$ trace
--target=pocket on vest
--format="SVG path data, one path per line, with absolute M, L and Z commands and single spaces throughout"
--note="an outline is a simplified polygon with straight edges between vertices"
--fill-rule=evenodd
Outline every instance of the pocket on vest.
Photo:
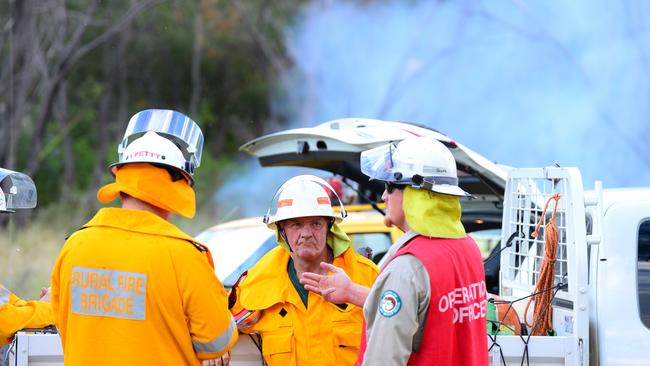
M 357 359 L 361 340 L 361 331 L 360 327 L 353 330 L 348 327 L 340 329 L 334 328 L 334 343 L 337 361 L 339 365 L 353 365 Z
M 293 333 L 283 333 L 279 334 L 268 334 L 263 337 L 262 348 L 264 357 L 269 366 L 280 365 L 295 365 L 295 342 Z

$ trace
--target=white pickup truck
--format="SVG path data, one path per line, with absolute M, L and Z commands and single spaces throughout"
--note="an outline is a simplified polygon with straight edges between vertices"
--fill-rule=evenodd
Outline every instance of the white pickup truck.
M 518 169 L 509 171 L 504 206 L 501 248 L 500 293 L 505 300 L 513 301 L 531 295 L 539 278 L 545 243 L 544 238 L 533 239 L 531 234 L 547 200 L 555 193 L 561 194 L 558 204 L 556 220 L 558 231 L 557 261 L 555 267 L 553 310 L 553 328 L 558 336 L 488 336 L 492 365 L 508 364 L 547 365 L 650 365 L 650 357 L 644 350 L 650 349 L 650 188 L 603 190 L 600 183 L 596 182 L 594 190 L 585 191 L 580 173 L 576 168 L 553 168 Z M 520 317 L 524 317 L 525 300 L 516 302 Z M 543 228 L 551 217 L 548 211 L 543 220 Z M 506 240 L 513 235 L 514 240 L 507 245 Z
M 650 365 L 650 355 L 645 356 L 642 350 L 650 348 L 650 188 L 604 190 L 597 181 L 593 190 L 586 190 L 578 168 L 559 168 L 513 169 L 495 164 L 445 135 L 409 124 L 361 119 L 347 119 L 327 122 L 312 128 L 288 130 L 261 137 L 244 145 L 241 149 L 258 158 L 262 166 L 287 165 L 306 166 L 330 171 L 358 183 L 359 189 L 375 200 L 381 193 L 359 173 L 357 153 L 386 141 L 398 141 L 410 135 L 428 135 L 441 141 L 451 150 L 457 162 L 461 187 L 475 196 L 463 202 L 463 223 L 470 234 L 496 227 L 501 227 L 501 249 L 486 266 L 488 289 L 501 295 L 502 299 L 513 302 L 513 307 L 521 317 L 525 316 L 526 298 L 535 292 L 544 254 L 545 227 L 551 211 L 543 218 L 539 238 L 533 239 L 531 235 L 548 199 L 555 193 L 560 194 L 556 216 L 559 237 L 555 270 L 552 307 L 554 336 L 487 335 L 491 365 Z M 532 324 L 533 304 L 527 319 Z
M 545 237 L 532 238 L 532 233 L 547 200 L 555 193 L 560 194 L 555 222 L 558 228 L 557 255 L 553 284 L 553 326 L 556 336 L 498 335 L 488 337 L 491 365 L 617 365 L 650 365 L 650 354 L 646 353 L 650 348 L 650 188 L 604 190 L 598 181 L 593 190 L 585 191 L 578 168 L 517 169 L 509 171 L 504 204 L 501 247 L 500 292 L 502 298 L 516 303 L 515 307 L 523 321 L 526 300 L 516 301 L 532 294 L 538 281 L 544 255 Z M 544 229 L 550 218 L 550 210 L 542 219 Z
M 373 145 L 415 134 L 427 134 L 439 139 L 449 147 L 458 162 L 461 188 L 476 194 L 475 198 L 463 201 L 463 222 L 469 231 L 501 227 L 500 266 L 498 287 L 501 298 L 512 302 L 520 317 L 525 317 L 526 297 L 534 293 L 544 257 L 545 231 L 554 204 L 543 218 L 539 238 L 531 237 L 547 200 L 555 193 L 560 193 L 555 221 L 558 228 L 558 245 L 552 291 L 554 295 L 552 303 L 554 336 L 500 335 L 487 335 L 491 365 L 531 365 L 540 366 L 563 365 L 650 365 L 650 355 L 643 350 L 650 350 L 650 188 L 604 190 L 597 181 L 594 190 L 586 191 L 579 170 L 575 168 L 559 168 L 509 169 L 495 164 L 438 132 L 407 124 L 360 119 L 330 121 L 313 128 L 290 130 L 262 137 L 245 144 L 241 149 L 258 158 L 263 166 L 276 165 L 302 165 L 330 171 L 350 180 L 362 194 L 376 200 L 382 188 L 364 179 L 358 170 L 358 154 Z M 10 365 L 61 365 L 63 360 L 57 335 L 18 333 L 9 355 Z M 234 353 L 231 365 L 259 365 L 248 351 Z M 532 304 L 527 319 L 532 320 Z

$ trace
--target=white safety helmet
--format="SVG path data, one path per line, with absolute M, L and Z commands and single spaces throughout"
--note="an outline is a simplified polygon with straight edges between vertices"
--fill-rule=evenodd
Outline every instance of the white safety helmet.
M 436 139 L 425 137 L 406 138 L 396 145 L 392 143 L 362 152 L 360 162 L 362 172 L 370 178 L 396 184 L 409 185 L 415 188 L 419 188 L 443 194 L 458 196 L 472 196 L 459 187 L 455 160 L 449 149 Z
M 6 169 L 0 168 L 0 212 L 14 212 L 15 209 L 30 209 L 35 207 L 37 203 L 37 193 L 35 185 L 30 177 L 22 173 Z
M 117 168 L 125 164 L 134 163 L 151 163 L 170 167 L 182 174 L 189 184 L 193 185 L 193 173 L 200 164 L 203 142 L 203 135 L 198 125 L 186 115 L 176 111 L 159 109 L 151 109 L 136 113 L 130 120 L 122 140 L 118 147 L 118 162 L 110 166 L 111 172 L 114 175 Z
M 329 217 L 333 219 L 335 223 L 340 223 L 347 215 L 339 197 L 331 185 L 321 178 L 313 175 L 302 175 L 291 178 L 287 181 L 278 189 L 273 198 L 271 205 L 266 214 L 263 220 L 268 227 L 275 230 L 277 222 L 293 218 L 317 216 Z M 330 192 L 337 198 L 340 208 L 340 212 L 334 212 L 330 198 Z

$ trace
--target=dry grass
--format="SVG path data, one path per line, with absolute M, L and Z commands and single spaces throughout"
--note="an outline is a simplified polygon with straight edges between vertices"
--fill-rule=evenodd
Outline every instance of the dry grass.
M 0 280 L 7 287 L 21 297 L 28 299 L 36 298 L 41 287 L 47 287 L 50 281 L 50 274 L 57 255 L 67 236 L 77 227 L 81 224 L 84 213 L 79 210 L 73 210 L 62 205 L 56 205 L 45 209 L 37 209 L 36 218 L 25 227 L 16 228 L 12 219 L 7 227 L 0 229 L 4 231 L 0 238 Z

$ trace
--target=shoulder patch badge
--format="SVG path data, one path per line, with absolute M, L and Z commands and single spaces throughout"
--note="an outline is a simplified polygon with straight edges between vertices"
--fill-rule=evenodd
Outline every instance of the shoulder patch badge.
M 391 290 L 387 290 L 382 294 L 379 306 L 379 312 L 385 317 L 391 317 L 395 315 L 400 311 L 401 307 L 401 300 L 399 295 L 395 291 Z

